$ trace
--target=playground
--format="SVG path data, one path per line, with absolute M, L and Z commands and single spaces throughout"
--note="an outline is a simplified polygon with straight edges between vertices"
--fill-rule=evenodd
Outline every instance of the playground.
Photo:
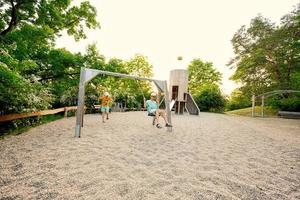
M 122 1 L 104 0 L 100 1 L 76 0 L 61 1 L 57 0 L 46 1 L 4 0 L 0 5 L 0 200 L 40 199 L 45 200 L 207 200 L 215 199 L 241 200 L 300 200 L 300 27 L 300 2 L 295 0 L 285 1 L 199 1 L 195 0 L 185 1 L 144 1 L 138 0 Z
M 158 129 L 152 126 L 150 117 L 146 117 L 146 112 L 127 112 L 123 113 L 112 113 L 110 120 L 103 125 L 99 114 L 85 115 L 81 138 L 74 137 L 75 117 L 66 118 L 36 127 L 23 134 L 17 136 L 7 137 L 0 141 L 0 196 L 5 199 L 152 199 L 300 199 L 300 144 L 299 121 L 286 119 L 272 118 L 260 118 L 240 117 L 221 114 L 201 113 L 200 116 L 172 114 L 173 132 L 168 132 L 166 128 Z

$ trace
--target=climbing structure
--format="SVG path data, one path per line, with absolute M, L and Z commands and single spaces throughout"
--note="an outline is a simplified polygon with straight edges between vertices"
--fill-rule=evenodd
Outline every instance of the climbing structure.
M 200 111 L 192 96 L 188 91 L 188 71 L 184 69 L 175 69 L 170 72 L 169 88 L 170 94 L 170 99 L 175 101 L 174 107 L 176 115 L 177 114 L 183 114 L 185 109 L 189 114 L 198 115 L 199 115 Z

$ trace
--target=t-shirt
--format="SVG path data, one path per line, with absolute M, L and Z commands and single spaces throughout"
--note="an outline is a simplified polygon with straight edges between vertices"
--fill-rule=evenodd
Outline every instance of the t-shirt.
M 107 96 L 103 96 L 101 97 L 100 98 L 101 102 L 101 106 L 104 107 L 108 107 L 110 102 L 113 100 L 109 97 Z
M 156 109 L 158 109 L 158 106 L 156 101 L 148 100 L 147 99 L 146 104 L 148 113 L 152 112 L 151 111 L 151 110 Z

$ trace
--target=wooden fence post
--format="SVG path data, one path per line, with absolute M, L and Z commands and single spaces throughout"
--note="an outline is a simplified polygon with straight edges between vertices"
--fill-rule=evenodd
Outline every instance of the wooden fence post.
M 264 117 L 264 100 L 265 98 L 263 94 L 262 98 L 261 109 L 261 116 Z
M 67 118 L 67 111 L 68 113 L 67 107 L 64 107 L 64 117 Z
M 252 117 L 255 117 L 255 94 L 253 94 L 252 97 Z

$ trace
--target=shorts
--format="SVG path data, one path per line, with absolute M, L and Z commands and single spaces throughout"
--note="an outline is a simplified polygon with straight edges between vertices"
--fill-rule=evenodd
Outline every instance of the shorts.
M 103 113 L 107 112 L 105 113 L 109 113 L 110 108 L 108 107 L 101 107 L 101 112 Z
M 155 114 L 157 109 L 151 109 L 149 113 L 151 113 Z

